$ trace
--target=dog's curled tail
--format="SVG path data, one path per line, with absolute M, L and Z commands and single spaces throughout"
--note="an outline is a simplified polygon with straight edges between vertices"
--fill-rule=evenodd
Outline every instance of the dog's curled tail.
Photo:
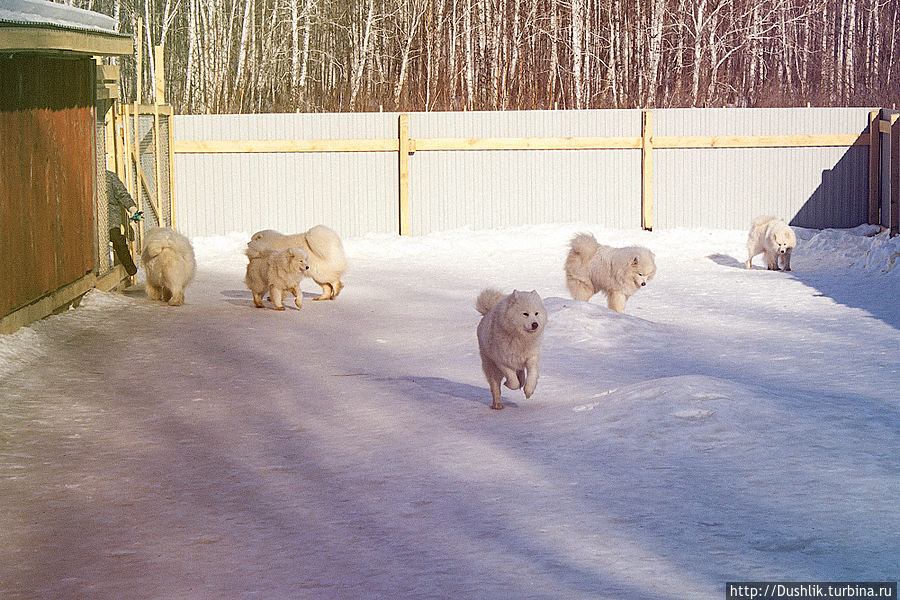
M 144 247 L 142 254 L 145 260 L 155 258 L 167 249 L 176 250 L 176 242 L 173 231 L 163 228 L 156 228 L 149 231 L 145 237 Z
M 346 270 L 347 266 L 346 258 L 341 240 L 338 234 L 331 229 L 324 225 L 316 225 L 308 230 L 305 234 L 306 243 L 313 254 L 317 256 L 320 260 L 327 261 L 333 270 L 342 273 Z
M 570 242 L 570 246 L 571 252 L 580 256 L 583 261 L 590 260 L 596 253 L 600 246 L 595 237 L 590 233 L 579 233 L 574 236 Z
M 268 245 L 257 239 L 248 243 L 245 252 L 249 259 L 263 258 L 269 256 L 274 250 Z
M 768 215 L 764 215 L 755 218 L 752 222 L 751 229 L 764 225 L 772 221 L 776 220 L 775 216 Z
M 481 315 L 486 315 L 492 308 L 507 296 L 507 295 L 495 289 L 489 288 L 481 291 L 476 302 L 476 308 Z

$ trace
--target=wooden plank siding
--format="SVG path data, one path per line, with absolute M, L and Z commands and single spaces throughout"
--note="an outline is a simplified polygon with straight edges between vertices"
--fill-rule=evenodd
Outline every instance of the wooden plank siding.
M 0 60 L 0 250 L 0 318 L 16 309 L 77 280 L 93 269 L 95 258 L 94 245 L 93 116 L 93 61 L 88 58 L 71 59 L 41 56 L 13 55 Z

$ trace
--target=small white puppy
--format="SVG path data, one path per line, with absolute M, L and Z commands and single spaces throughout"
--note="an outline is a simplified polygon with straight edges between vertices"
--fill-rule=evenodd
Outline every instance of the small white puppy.
M 314 300 L 328 300 L 336 298 L 343 286 L 340 278 L 347 268 L 346 258 L 341 240 L 337 233 L 323 225 L 316 225 L 304 233 L 285 235 L 270 229 L 257 232 L 252 235 L 251 242 L 261 242 L 277 250 L 294 247 L 306 250 L 309 269 L 307 275 L 322 287 L 322 294 Z
M 146 275 L 146 292 L 151 299 L 164 301 L 173 307 L 184 304 L 184 291 L 195 275 L 196 265 L 193 248 L 189 240 L 183 235 L 170 228 L 156 228 L 146 231 L 141 259 Z
M 780 270 L 779 260 L 784 271 L 791 271 L 790 264 L 791 253 L 797 244 L 797 238 L 792 228 L 783 221 L 772 216 L 760 216 L 753 221 L 747 242 L 748 258 L 745 264 L 747 269 L 751 269 L 753 258 L 761 253 L 765 255 L 768 270 Z
M 268 292 L 276 310 L 285 311 L 282 301 L 286 291 L 295 295 L 295 305 L 302 309 L 302 293 L 299 289 L 300 282 L 307 273 L 306 252 L 301 248 L 291 248 L 275 250 L 261 242 L 250 241 L 245 252 L 249 260 L 246 271 L 245 281 L 253 296 L 253 303 L 258 308 L 262 308 L 264 295 Z
M 547 314 L 538 292 L 517 292 L 507 295 L 493 289 L 486 289 L 481 292 L 476 301 L 476 308 L 483 316 L 477 328 L 477 335 L 483 371 L 489 384 L 492 397 L 491 408 L 497 410 L 504 409 L 501 398 L 500 385 L 505 377 L 505 385 L 510 389 L 524 388 L 525 397 L 529 399 L 534 392 L 538 382 L 541 340 L 547 320 Z
M 626 302 L 629 298 L 648 283 L 656 274 L 656 267 L 653 253 L 647 248 L 636 246 L 617 248 L 599 244 L 591 233 L 579 233 L 572 238 L 564 267 L 568 288 L 574 300 L 588 301 L 595 293 L 602 291 L 607 297 L 608 308 L 624 314 Z

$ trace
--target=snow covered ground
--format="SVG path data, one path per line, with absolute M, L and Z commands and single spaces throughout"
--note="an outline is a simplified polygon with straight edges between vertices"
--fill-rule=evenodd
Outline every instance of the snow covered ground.
M 150 303 L 140 284 L 123 295 L 91 292 L 80 307 L 0 339 L 0 598 L 316 598 L 723 598 L 726 580 L 898 581 L 900 570 L 900 241 L 856 231 L 801 231 L 791 273 L 744 269 L 746 231 L 607 231 L 595 226 L 577 224 L 492 231 L 457 231 L 414 238 L 373 236 L 345 241 L 351 266 L 336 302 L 312 302 L 319 288 L 307 280 L 303 310 L 255 310 L 243 282 L 245 233 L 194 240 L 200 269 L 182 308 Z M 549 313 L 539 385 L 531 400 L 504 388 L 505 411 L 492 411 L 477 352 L 475 297 L 484 286 L 540 291 Z M 568 300 L 561 268 L 568 239 L 579 230 L 592 230 L 604 244 L 645 244 L 657 254 L 658 277 L 629 301 L 625 315 L 610 312 L 600 296 L 585 304 Z

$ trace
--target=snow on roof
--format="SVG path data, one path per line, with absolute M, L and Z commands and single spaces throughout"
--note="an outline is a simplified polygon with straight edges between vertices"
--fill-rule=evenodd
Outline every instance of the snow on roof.
M 0 51 L 25 51 L 76 53 L 80 55 L 117 55 L 130 54 L 133 48 L 131 35 L 115 32 L 116 23 L 114 19 L 102 14 L 44 0 L 1 0 L 0 5 Z
M 111 17 L 95 12 L 43 0 L 5 0 L 0 6 L 0 27 L 6 24 L 22 26 L 38 26 L 118 35 L 115 29 L 115 20 Z

